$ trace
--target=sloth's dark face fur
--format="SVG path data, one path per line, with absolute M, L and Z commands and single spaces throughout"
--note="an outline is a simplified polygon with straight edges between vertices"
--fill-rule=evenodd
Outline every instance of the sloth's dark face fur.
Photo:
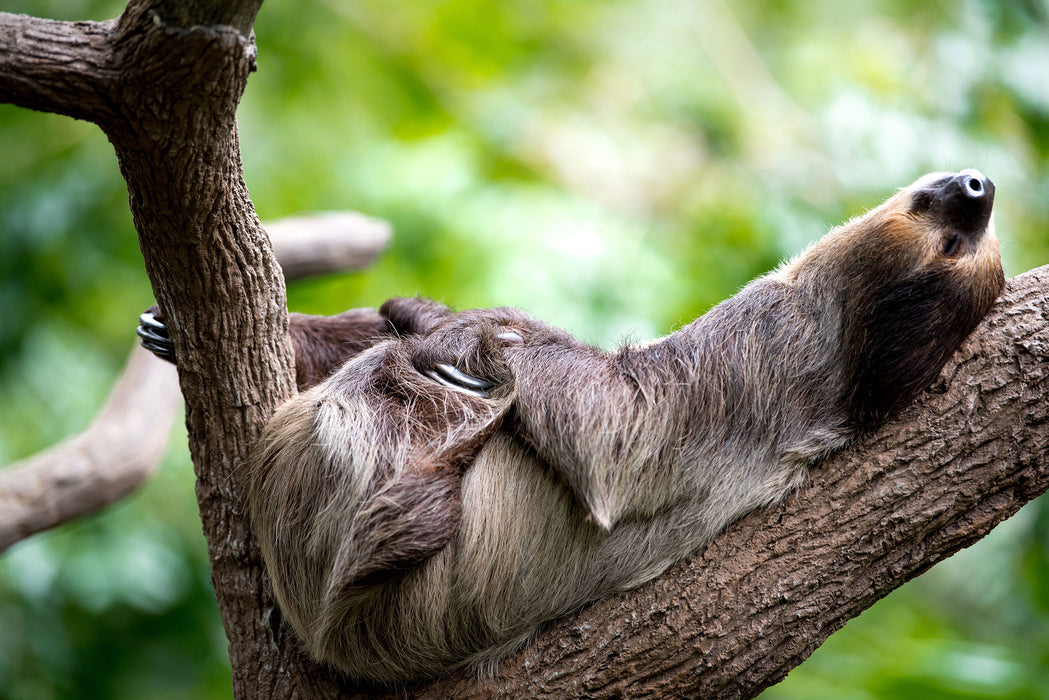
M 925 176 L 870 212 L 835 229 L 800 256 L 752 283 L 693 323 L 655 342 L 603 353 L 512 308 L 454 312 L 427 300 L 392 300 L 377 314 L 344 317 L 339 342 L 326 340 L 336 326 L 317 323 L 296 335 L 300 366 L 321 377 L 330 369 L 313 347 L 363 349 L 321 384 L 291 400 L 273 417 L 252 457 L 248 507 L 281 610 L 313 656 L 360 682 L 397 682 L 437 675 L 456 667 L 488 665 L 526 642 L 540 625 L 589 601 L 649 581 L 751 509 L 779 500 L 803 482 L 810 464 L 894 415 L 928 385 L 993 304 L 1005 284 L 991 218 L 994 185 L 976 171 Z M 435 380 L 434 367 L 455 367 L 493 387 L 485 394 Z
M 1005 286 L 998 243 L 991 218 L 995 185 L 974 170 L 957 174 L 937 173 L 926 175 L 870 212 L 835 229 L 805 253 L 773 274 L 841 305 L 840 341 L 846 352 L 845 386 L 850 387 L 848 399 L 853 420 L 860 426 L 875 426 L 912 401 L 916 394 L 933 381 L 947 359 L 987 313 Z

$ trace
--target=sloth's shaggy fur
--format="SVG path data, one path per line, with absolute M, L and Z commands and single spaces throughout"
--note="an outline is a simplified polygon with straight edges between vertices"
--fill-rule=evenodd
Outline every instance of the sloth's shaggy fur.
M 998 246 L 990 219 L 994 185 L 974 171 L 926 176 L 865 215 L 836 228 L 809 249 L 680 330 L 655 342 L 604 353 L 511 308 L 456 312 L 422 299 L 391 300 L 377 313 L 357 311 L 337 332 L 306 316 L 293 319 L 302 385 L 308 386 L 355 352 L 332 376 L 285 404 L 273 417 L 251 460 L 250 513 L 281 610 L 312 655 L 359 681 L 387 683 L 430 677 L 464 665 L 483 665 L 523 645 L 543 623 L 602 596 L 639 585 L 705 544 L 727 524 L 754 508 L 776 502 L 803 481 L 809 464 L 883 422 L 916 397 L 986 314 L 1004 286 Z M 443 363 L 487 380 L 494 386 L 485 398 L 435 382 L 426 372 Z

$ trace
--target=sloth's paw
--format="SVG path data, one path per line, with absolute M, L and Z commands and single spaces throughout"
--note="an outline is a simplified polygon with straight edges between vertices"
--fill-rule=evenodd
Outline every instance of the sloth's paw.
M 159 317 L 155 306 L 140 315 L 136 333 L 140 339 L 141 345 L 159 358 L 168 362 L 175 363 L 174 345 L 170 339 L 167 326 Z
M 490 390 L 495 386 L 493 383 L 481 378 L 473 376 L 462 371 L 451 365 L 440 363 L 432 369 L 423 371 L 424 374 L 445 387 L 483 398 L 488 398 Z
M 396 297 L 388 300 L 380 307 L 379 312 L 382 316 L 386 317 L 393 329 L 400 335 L 425 335 L 439 325 L 455 312 L 439 302 L 422 297 Z
M 449 389 L 481 398 L 505 398 L 512 392 L 513 378 L 503 353 L 506 348 L 523 342 L 522 333 L 510 325 L 496 313 L 486 312 L 462 312 L 451 316 L 418 341 L 411 353 L 413 364 L 421 374 Z

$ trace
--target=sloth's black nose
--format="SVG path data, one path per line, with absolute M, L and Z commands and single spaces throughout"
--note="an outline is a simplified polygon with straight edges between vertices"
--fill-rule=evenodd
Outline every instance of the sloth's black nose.
M 972 169 L 968 169 L 962 171 L 952 179 L 960 186 L 962 195 L 970 199 L 978 199 L 990 196 L 993 196 L 994 186 L 992 182 L 978 170 Z
M 931 183 L 914 195 L 914 207 L 927 211 L 928 215 L 938 219 L 941 225 L 950 227 L 959 233 L 978 236 L 983 233 L 989 222 L 993 205 L 995 189 L 993 182 L 976 169 L 967 169 L 953 175 L 946 176 Z

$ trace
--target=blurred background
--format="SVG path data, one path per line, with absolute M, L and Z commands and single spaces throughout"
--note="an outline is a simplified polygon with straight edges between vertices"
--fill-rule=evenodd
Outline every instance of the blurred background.
M 321 314 L 377 304 L 389 296 L 423 294 L 457 307 L 516 305 L 602 347 L 660 335 L 690 320 L 848 217 L 862 212 L 926 171 L 978 167 L 997 182 L 996 221 L 1009 277 L 1049 261 L 1049 2 L 1036 0 L 917 3 L 901 0 L 838 3 L 668 0 L 324 0 L 304 3 L 267 0 L 255 24 L 260 57 L 239 113 L 246 179 L 263 220 L 311 210 L 356 209 L 394 222 L 395 244 L 371 270 L 300 283 L 289 290 L 291 309 Z M 232 692 L 224 637 L 211 591 L 184 431 L 177 427 L 163 468 L 145 488 L 108 511 L 21 543 L 0 558 L 0 697 L 18 699 L 81 698 L 226 698 Z M 132 343 L 136 315 L 152 302 L 113 151 L 97 127 L 2 105 L 0 120 L 0 465 L 26 457 L 85 427 L 106 395 Z M 1049 698 L 1049 500 L 1031 504 L 984 540 L 899 590 L 838 633 L 764 698 Z M 123 9 L 117 0 L 7 0 L 2 9 L 61 19 L 107 19 Z

